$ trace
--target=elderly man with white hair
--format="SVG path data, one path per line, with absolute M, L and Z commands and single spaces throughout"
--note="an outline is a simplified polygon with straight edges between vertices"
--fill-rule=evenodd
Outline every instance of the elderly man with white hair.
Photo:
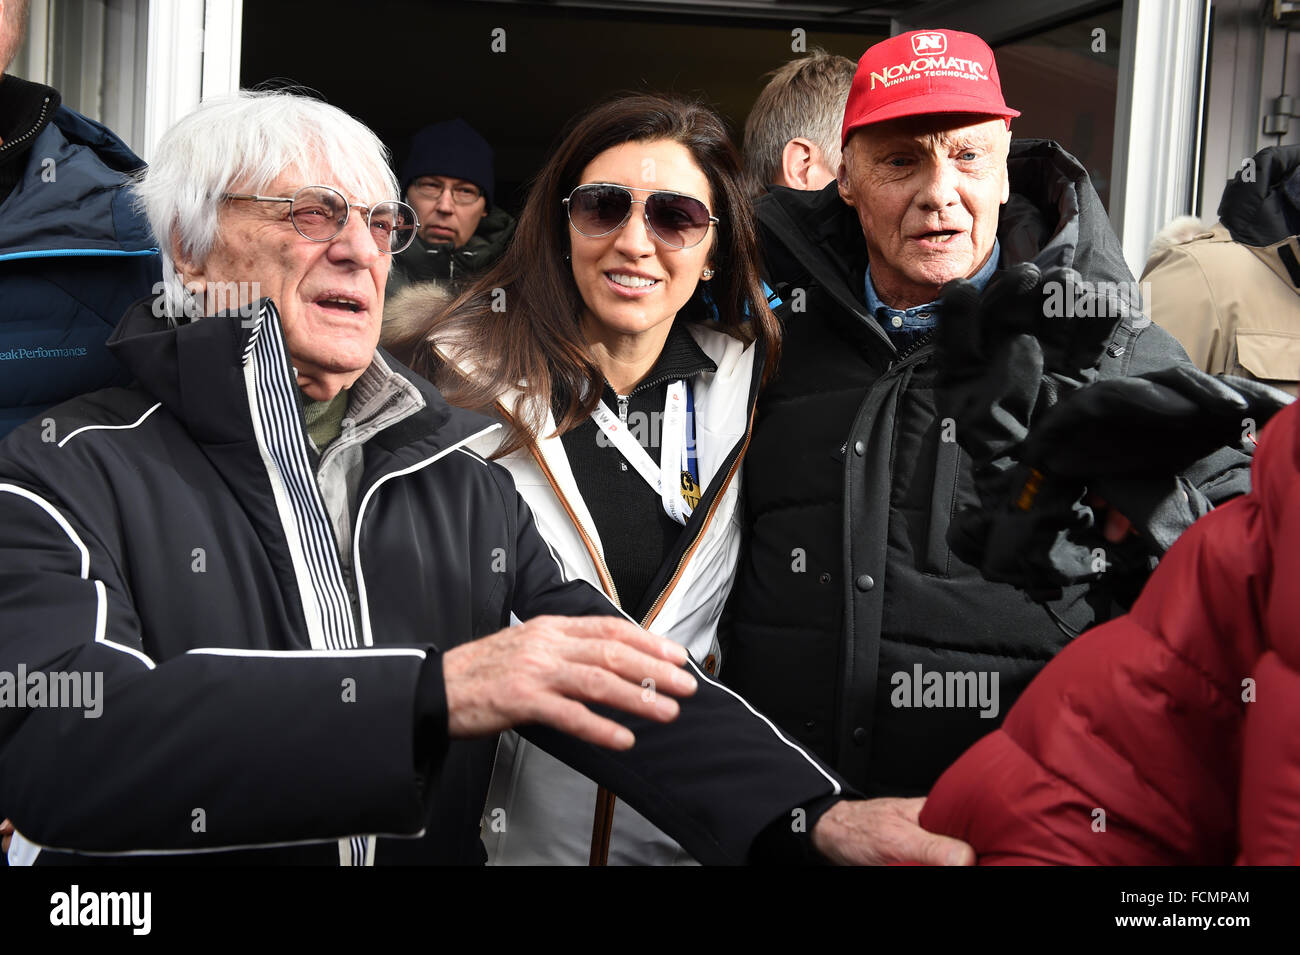
M 165 252 L 166 298 L 138 303 L 123 317 L 110 345 L 137 382 L 75 399 L 0 443 L 0 672 L 52 691 L 0 708 L 0 802 L 17 827 L 9 860 L 26 864 L 131 855 L 351 864 L 483 861 L 479 824 L 510 825 L 484 804 L 497 732 L 512 727 L 613 790 L 707 863 L 794 859 L 970 861 L 969 846 L 918 829 L 915 803 L 840 801 L 801 834 L 798 808 L 842 795 L 840 780 L 736 696 L 713 683 L 676 644 L 641 631 L 584 582 L 565 581 L 505 470 L 469 452 L 467 442 L 497 425 L 446 404 L 437 391 L 376 349 L 390 257 L 410 242 L 417 219 L 401 202 L 380 141 L 360 123 L 325 103 L 281 93 L 245 94 L 206 105 L 168 131 L 138 192 Z

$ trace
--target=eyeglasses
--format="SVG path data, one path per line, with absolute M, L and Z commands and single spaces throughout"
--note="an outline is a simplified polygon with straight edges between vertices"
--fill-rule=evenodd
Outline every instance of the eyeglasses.
M 467 184 L 459 184 L 450 187 L 452 201 L 458 205 L 470 205 L 476 202 L 482 197 L 482 193 L 477 187 Z M 416 181 L 408 189 L 424 198 L 435 201 L 440 199 L 448 187 L 439 182 L 433 181 Z
M 290 197 L 275 197 L 252 194 L 224 194 L 223 199 L 289 203 L 289 217 L 296 231 L 305 238 L 319 242 L 331 241 L 346 227 L 352 207 L 365 212 L 370 231 L 380 252 L 386 254 L 398 254 L 411 244 L 419 225 L 415 211 L 405 203 L 393 200 L 382 201 L 370 207 L 359 204 L 350 204 L 338 190 L 321 184 L 301 188 Z
M 566 206 L 569 222 L 580 235 L 593 238 L 606 236 L 621 228 L 630 220 L 633 204 L 642 203 L 648 228 L 658 240 L 675 249 L 689 249 L 699 244 L 706 237 L 710 225 L 715 225 L 721 220 L 710 215 L 707 206 L 699 198 L 674 192 L 654 191 L 644 200 L 634 199 L 631 188 L 611 183 L 592 183 L 578 186 L 561 203 Z

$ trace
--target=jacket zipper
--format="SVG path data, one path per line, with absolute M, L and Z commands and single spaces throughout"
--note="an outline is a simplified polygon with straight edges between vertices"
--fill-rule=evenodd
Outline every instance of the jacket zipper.
M 717 492 L 697 535 L 684 553 L 673 574 L 650 608 L 641 625 L 643 629 L 647 628 L 661 610 L 667 598 L 678 582 L 682 572 L 697 548 L 735 474 L 744 458 L 751 437 L 756 409 L 756 405 L 750 409 L 749 421 L 741 448 Z
M 40 114 L 35 125 L 21 136 L 15 139 L 6 141 L 0 149 L 0 155 L 12 147 L 17 146 L 34 136 L 37 132 L 43 128 L 43 122 L 49 109 L 50 97 L 46 96 L 43 102 Z
M 611 575 L 603 558 L 586 529 L 560 488 L 558 483 L 535 443 L 530 443 L 530 451 L 542 470 L 553 490 L 565 509 L 579 533 L 598 571 L 602 586 L 616 607 L 623 609 Z

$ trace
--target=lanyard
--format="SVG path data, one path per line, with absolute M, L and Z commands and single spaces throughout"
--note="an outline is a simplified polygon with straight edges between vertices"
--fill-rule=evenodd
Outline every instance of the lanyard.
M 684 525 L 701 497 L 698 479 L 698 466 L 695 449 L 693 391 L 685 381 L 679 380 L 669 386 L 662 420 L 660 464 L 656 464 L 642 446 L 629 432 L 625 424 L 601 401 L 592 413 L 593 420 L 625 458 L 660 496 L 666 513 L 675 521 Z M 670 476 L 666 482 L 662 476 L 666 473 Z

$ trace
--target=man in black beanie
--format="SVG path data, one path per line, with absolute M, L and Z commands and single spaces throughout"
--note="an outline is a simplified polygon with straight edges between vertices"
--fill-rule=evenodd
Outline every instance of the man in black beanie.
M 500 258 L 515 229 L 515 219 L 504 210 L 493 205 L 494 177 L 492 148 L 469 124 L 459 118 L 421 128 L 414 136 L 400 181 L 407 201 L 416 211 L 421 225 L 415 243 L 394 258 L 388 286 L 389 296 L 409 284 L 436 281 L 457 288 L 486 270 Z

